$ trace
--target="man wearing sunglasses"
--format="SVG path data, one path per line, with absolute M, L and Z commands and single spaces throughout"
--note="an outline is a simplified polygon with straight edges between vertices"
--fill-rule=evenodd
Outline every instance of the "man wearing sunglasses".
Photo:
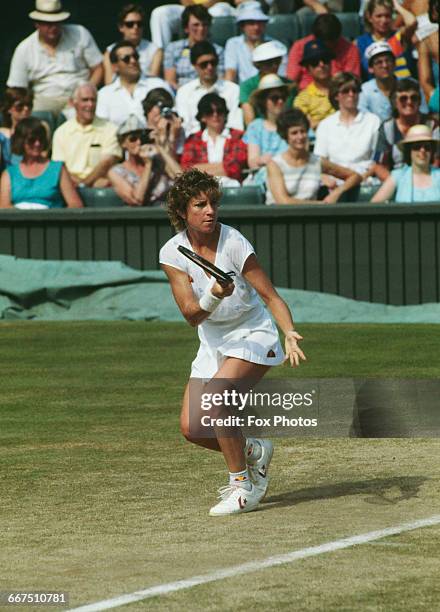
M 310 123 L 310 127 L 314 130 L 323 119 L 336 112 L 329 99 L 329 89 L 331 80 L 330 65 L 333 55 L 319 40 L 311 40 L 305 45 L 303 58 L 301 64 L 306 67 L 309 73 L 312 78 L 312 82 L 303 90 L 299 94 L 294 101 L 294 106 L 300 109 L 307 117 Z
M 138 53 L 135 44 L 125 41 L 119 41 L 110 52 L 110 59 L 117 77 L 111 84 L 104 87 L 99 91 L 96 113 L 98 117 L 108 120 L 119 126 L 131 115 L 137 116 L 141 122 L 145 123 L 142 102 L 151 89 L 164 88 L 173 96 L 173 91 L 163 79 L 156 77 L 142 77 Z
M 13 88 L 32 88 L 34 99 L 34 111 L 47 111 L 57 113 L 64 111 L 69 112 L 68 103 L 78 83 L 91 80 L 96 86 L 101 82 L 103 74 L 102 55 L 89 31 L 81 25 L 64 24 L 70 16 L 69 12 L 63 11 L 60 0 L 36 0 L 36 9 L 28 15 L 34 23 L 36 31 L 20 43 L 14 53 L 11 63 L 7 86 Z
M 206 93 L 216 93 L 226 100 L 228 111 L 227 127 L 239 130 L 243 130 L 243 119 L 242 112 L 239 106 L 239 88 L 237 84 L 218 78 L 217 70 L 218 62 L 218 56 L 212 44 L 207 41 L 201 41 L 191 47 L 191 62 L 199 76 L 179 88 L 176 97 L 176 109 L 178 114 L 182 119 L 186 137 L 201 130 L 200 124 L 196 117 L 197 113 L 197 104 Z

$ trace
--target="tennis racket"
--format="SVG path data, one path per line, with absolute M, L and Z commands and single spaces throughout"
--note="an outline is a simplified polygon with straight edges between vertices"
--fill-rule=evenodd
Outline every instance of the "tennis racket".
M 203 257 L 189 249 L 181 245 L 177 247 L 182 254 L 194 263 L 210 274 L 218 281 L 223 284 L 229 284 L 233 282 L 232 277 L 236 276 L 235 272 L 225 272 L 213 264 Z

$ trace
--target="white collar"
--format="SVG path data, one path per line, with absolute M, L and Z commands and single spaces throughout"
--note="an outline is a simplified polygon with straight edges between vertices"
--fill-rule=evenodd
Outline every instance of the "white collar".
M 208 130 L 206 127 L 202 132 L 201 139 L 202 137 L 202 141 L 207 142 L 211 138 L 209 135 Z M 225 127 L 221 134 L 218 136 L 227 139 L 230 137 L 230 129 L 227 127 Z

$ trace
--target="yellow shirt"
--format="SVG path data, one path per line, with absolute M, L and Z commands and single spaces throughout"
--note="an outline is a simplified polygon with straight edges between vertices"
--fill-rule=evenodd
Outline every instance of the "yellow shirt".
M 117 138 L 117 127 L 111 122 L 96 117 L 91 125 L 83 126 L 77 122 L 75 118 L 64 123 L 54 133 L 53 139 L 52 160 L 57 161 L 63 161 L 71 174 L 78 176 L 80 180 L 84 180 L 92 171 L 101 160 L 111 156 L 121 157 L 122 153 Z
M 312 82 L 296 96 L 293 106 L 302 110 L 314 127 L 325 118 L 335 112 L 335 110 L 331 104 L 327 94 L 316 87 L 315 83 Z

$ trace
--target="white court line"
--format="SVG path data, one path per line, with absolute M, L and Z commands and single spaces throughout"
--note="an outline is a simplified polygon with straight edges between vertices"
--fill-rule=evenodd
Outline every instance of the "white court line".
M 327 553 L 378 540 L 387 537 L 429 526 L 440 524 L 440 515 L 434 515 L 427 518 L 414 521 L 329 542 L 316 546 L 309 547 L 260 560 L 237 565 L 227 568 L 214 571 L 210 573 L 168 583 L 161 584 L 131 593 L 74 608 L 69 612 L 94 612 L 114 608 L 160 595 L 164 595 L 181 590 L 208 583 L 234 577 L 268 568 Z

